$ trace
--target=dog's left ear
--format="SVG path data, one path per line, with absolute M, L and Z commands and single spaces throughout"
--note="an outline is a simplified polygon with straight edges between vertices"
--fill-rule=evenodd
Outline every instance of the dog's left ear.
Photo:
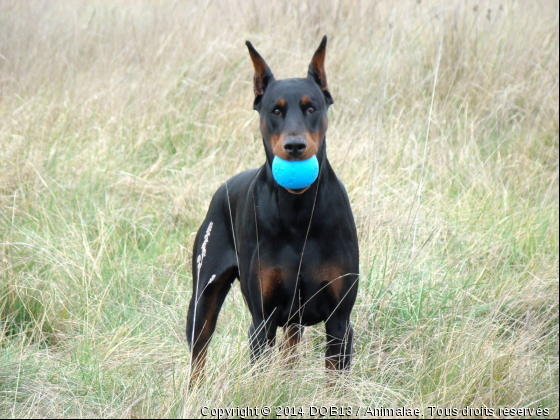
M 327 104 L 328 105 L 332 105 L 334 101 L 328 89 L 327 80 L 326 74 L 324 66 L 325 61 L 327 40 L 327 36 L 325 35 L 322 40 L 311 61 L 308 71 L 308 76 L 306 77 L 313 79 L 320 87 L 324 94 Z

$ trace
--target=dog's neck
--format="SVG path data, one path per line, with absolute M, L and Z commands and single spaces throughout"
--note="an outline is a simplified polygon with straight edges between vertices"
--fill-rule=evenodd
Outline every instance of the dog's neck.
M 328 160 L 326 153 L 326 148 L 323 146 L 317 156 L 319 160 L 319 174 L 315 182 L 305 190 L 298 191 L 294 193 L 279 185 L 274 179 L 269 159 L 263 166 L 261 172 L 261 176 L 270 195 L 270 200 L 264 201 L 268 204 L 261 203 L 262 206 L 258 211 L 263 214 L 267 214 L 267 221 L 274 220 L 281 223 L 284 228 L 294 232 L 298 236 L 302 231 L 306 231 L 309 226 L 311 216 L 317 206 L 320 206 L 321 201 L 321 197 L 328 193 L 329 185 L 336 176 Z M 269 207 L 271 204 L 274 208 Z M 273 213 L 276 217 L 272 217 Z

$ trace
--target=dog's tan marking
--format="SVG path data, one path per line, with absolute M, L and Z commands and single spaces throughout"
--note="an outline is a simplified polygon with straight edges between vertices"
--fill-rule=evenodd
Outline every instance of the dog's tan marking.
M 272 150 L 274 155 L 279 157 L 284 160 L 291 160 L 289 155 L 283 146 L 284 138 L 284 132 L 279 134 L 273 134 L 270 138 L 270 146 Z
M 283 328 L 283 340 L 281 350 L 285 359 L 288 364 L 293 364 L 295 361 L 297 346 L 300 343 L 302 335 L 302 327 L 298 325 L 288 325 Z
M 306 160 L 310 158 L 316 154 L 319 150 L 321 144 L 322 136 L 322 132 L 316 131 L 318 132 L 306 132 L 305 134 L 307 145 L 305 150 L 300 159 L 302 160 Z
M 262 295 L 264 300 L 268 300 L 272 297 L 277 286 L 281 285 L 285 276 L 285 272 L 282 268 L 276 267 L 265 267 L 260 268 L 259 275 Z
M 314 274 L 318 280 L 326 285 L 325 290 L 336 299 L 339 300 L 342 296 L 344 281 L 346 274 L 348 274 L 343 265 L 337 262 L 328 262 L 320 265 Z
M 300 195 L 306 192 L 311 186 L 311 185 L 307 187 L 298 191 L 292 189 L 286 188 L 285 189 L 292 194 L 296 195 Z

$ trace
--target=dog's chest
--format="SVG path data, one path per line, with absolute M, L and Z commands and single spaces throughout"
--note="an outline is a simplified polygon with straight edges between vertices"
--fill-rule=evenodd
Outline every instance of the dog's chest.
M 300 254 L 285 251 L 275 258 L 262 258 L 256 270 L 257 287 L 261 290 L 264 307 L 278 311 L 282 322 L 294 321 L 289 319 L 291 315 L 299 311 L 298 316 L 305 318 L 295 321 L 306 324 L 313 324 L 321 321 L 323 317 L 322 313 L 343 297 L 346 282 L 350 273 L 347 264 L 340 259 L 334 258 L 321 258 L 318 253 L 304 253 L 302 259 Z

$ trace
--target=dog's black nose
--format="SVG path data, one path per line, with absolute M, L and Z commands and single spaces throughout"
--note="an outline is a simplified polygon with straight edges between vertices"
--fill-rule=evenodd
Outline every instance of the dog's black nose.
M 306 138 L 301 137 L 288 137 L 284 139 L 283 146 L 284 148 L 291 157 L 296 158 L 302 155 L 305 150 L 307 146 Z

